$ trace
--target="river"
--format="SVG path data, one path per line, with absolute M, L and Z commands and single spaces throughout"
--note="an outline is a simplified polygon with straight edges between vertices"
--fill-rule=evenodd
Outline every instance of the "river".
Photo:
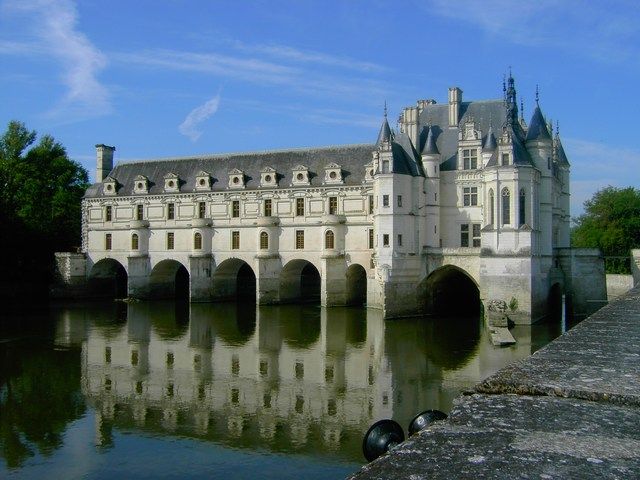
M 394 418 L 405 428 L 414 415 L 426 409 L 450 410 L 455 396 L 505 365 L 529 355 L 562 332 L 559 321 L 511 329 L 518 344 L 501 348 L 493 347 L 479 318 L 417 318 L 383 321 L 380 310 L 361 308 L 322 308 L 314 305 L 258 306 L 247 304 L 186 304 L 170 302 L 135 303 L 90 303 L 54 306 L 38 314 L 10 314 L 0 325 L 0 476 L 4 478 L 226 478 L 322 479 L 343 478 L 365 464 L 361 451 L 362 436 L 371 424 L 382 418 Z

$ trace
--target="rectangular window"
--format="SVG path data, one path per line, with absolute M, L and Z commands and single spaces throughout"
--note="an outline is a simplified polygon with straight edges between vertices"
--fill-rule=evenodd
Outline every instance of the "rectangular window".
M 389 247 L 389 234 L 383 234 L 383 246 L 385 247 Z
M 460 227 L 460 246 L 463 247 L 469 247 L 469 225 L 467 224 L 462 224 Z
M 397 244 L 398 246 L 402 246 L 402 234 L 398 234 L 397 237 Z
M 478 198 L 477 187 L 463 187 L 463 202 L 464 206 L 477 206 Z
M 373 214 L 374 212 L 374 199 L 373 195 L 369 195 L 368 197 L 369 205 L 369 214 Z
M 105 220 L 108 221 L 112 221 L 112 207 L 110 206 L 106 206 L 105 209 Z
M 235 200 L 233 201 L 232 202 L 232 217 L 237 218 L 240 216 L 240 202 L 236 200 Z
M 383 207 L 388 207 L 389 205 L 389 195 L 383 195 Z
M 198 205 L 198 218 L 202 218 L 201 219 L 205 218 L 206 210 L 206 203 L 204 202 L 199 202 Z
M 111 250 L 112 248 L 112 234 L 106 234 L 105 237 L 105 250 Z
M 302 230 L 296 230 L 295 235 L 295 243 L 296 249 L 304 249 L 304 231 Z
M 174 248 L 174 233 L 172 232 L 168 232 L 167 235 L 167 249 L 169 250 L 173 250 Z
M 389 160 L 383 160 L 382 163 L 382 173 L 385 174 L 390 172 L 390 164 Z
M 143 220 L 144 218 L 144 207 L 142 204 L 138 204 L 136 207 L 136 219 L 139 220 Z
M 374 247 L 374 231 L 373 229 L 369 229 L 368 232 L 368 247 L 369 249 L 373 249 Z
M 508 165 L 510 164 L 509 153 L 502 153 L 501 158 L 501 165 Z
M 296 216 L 304 216 L 305 212 L 304 211 L 304 198 L 297 198 L 296 201 Z
M 238 231 L 232 231 L 231 244 L 231 248 L 235 250 L 239 249 L 240 247 L 240 232 Z
M 477 169 L 477 149 L 463 149 L 463 167 L 465 170 L 470 169 Z
M 173 203 L 168 203 L 167 206 L 167 219 L 171 219 L 170 220 L 175 218 L 175 204 Z
M 337 214 L 337 197 L 329 197 L 329 214 L 333 214 L 333 215 Z
M 402 207 L 403 206 L 402 199 L 402 195 L 398 195 L 397 198 L 397 205 L 398 207 Z
M 270 199 L 265 199 L 264 202 L 264 216 L 268 217 L 272 216 L 272 200 Z
M 473 225 L 472 223 L 472 235 L 473 247 L 480 247 L 481 245 L 481 235 L 480 231 L 481 227 L 481 224 L 474 223 Z

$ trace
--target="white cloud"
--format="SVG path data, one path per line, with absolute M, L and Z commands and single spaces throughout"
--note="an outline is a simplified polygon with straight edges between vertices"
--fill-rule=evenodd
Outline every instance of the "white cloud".
M 29 22 L 26 29 L 31 32 L 33 39 L 28 42 L 19 42 L 4 40 L 0 41 L 0 52 L 6 54 L 18 54 L 47 55 L 59 61 L 63 71 L 61 79 L 67 90 L 65 95 L 49 113 L 53 117 L 63 118 L 69 120 L 103 115 L 112 112 L 108 89 L 98 80 L 97 75 L 107 64 L 106 58 L 77 27 L 78 13 L 75 4 L 69 0 L 6 0 L 2 6 L 4 11 L 17 15 L 25 15 Z
M 220 101 L 220 92 L 218 94 L 201 105 L 195 108 L 188 114 L 183 122 L 178 127 L 180 133 L 190 138 L 194 142 L 198 140 L 202 134 L 202 131 L 197 127 L 203 122 L 216 113 L 218 109 Z

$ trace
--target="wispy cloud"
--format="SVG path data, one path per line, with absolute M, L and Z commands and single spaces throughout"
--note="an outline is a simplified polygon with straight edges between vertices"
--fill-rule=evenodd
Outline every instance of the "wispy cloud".
M 60 62 L 62 73 L 61 79 L 67 90 L 65 96 L 47 113 L 52 117 L 68 120 L 103 115 L 112 111 L 108 89 L 98 80 L 97 75 L 107 64 L 105 55 L 77 28 L 78 14 L 75 4 L 69 0 L 6 0 L 2 5 L 3 11 L 18 16 L 26 16 L 27 21 L 25 30 L 30 32 L 32 39 L 23 43 L 5 39 L 0 41 L 0 53 L 21 55 L 26 54 L 50 56 Z
M 202 134 L 202 131 L 198 128 L 200 124 L 216 113 L 219 107 L 220 99 L 220 91 L 214 97 L 208 100 L 203 104 L 195 108 L 188 114 L 183 122 L 178 127 L 180 133 L 190 138 L 194 142 L 198 140 Z
M 598 2 L 579 0 L 564 0 L 560 2 L 553 0 L 539 0 L 535 2 L 514 2 L 510 0 L 487 0 L 480 2 L 473 0 L 458 0 L 453 8 L 450 0 L 415 0 L 430 14 L 434 14 L 468 24 L 473 24 L 491 35 L 503 37 L 518 45 L 543 46 L 550 46 L 597 59 L 601 61 L 637 61 L 637 57 L 640 52 L 640 26 L 637 21 L 640 11 L 640 4 L 633 0 L 617 0 L 613 2 Z

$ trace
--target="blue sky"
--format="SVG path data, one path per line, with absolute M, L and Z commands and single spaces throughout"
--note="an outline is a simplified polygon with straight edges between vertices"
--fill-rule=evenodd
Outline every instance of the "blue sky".
M 0 0 L 0 127 L 15 118 L 41 133 L 50 133 L 67 148 L 70 155 L 94 173 L 95 143 L 115 144 L 117 160 L 223 152 L 367 142 L 375 141 L 386 99 L 392 119 L 418 99 L 432 98 L 445 103 L 448 86 L 460 86 L 466 99 L 500 98 L 503 75 L 511 65 L 519 98 L 523 98 L 526 120 L 531 116 L 537 83 L 544 115 L 560 123 L 560 132 L 572 166 L 572 214 L 580 214 L 583 200 L 605 185 L 640 186 L 640 144 L 637 90 L 640 80 L 640 6 L 635 0 L 605 1 L 578 0 L 523 2 L 504 0 L 410 0 L 292 1 L 80 0 Z

